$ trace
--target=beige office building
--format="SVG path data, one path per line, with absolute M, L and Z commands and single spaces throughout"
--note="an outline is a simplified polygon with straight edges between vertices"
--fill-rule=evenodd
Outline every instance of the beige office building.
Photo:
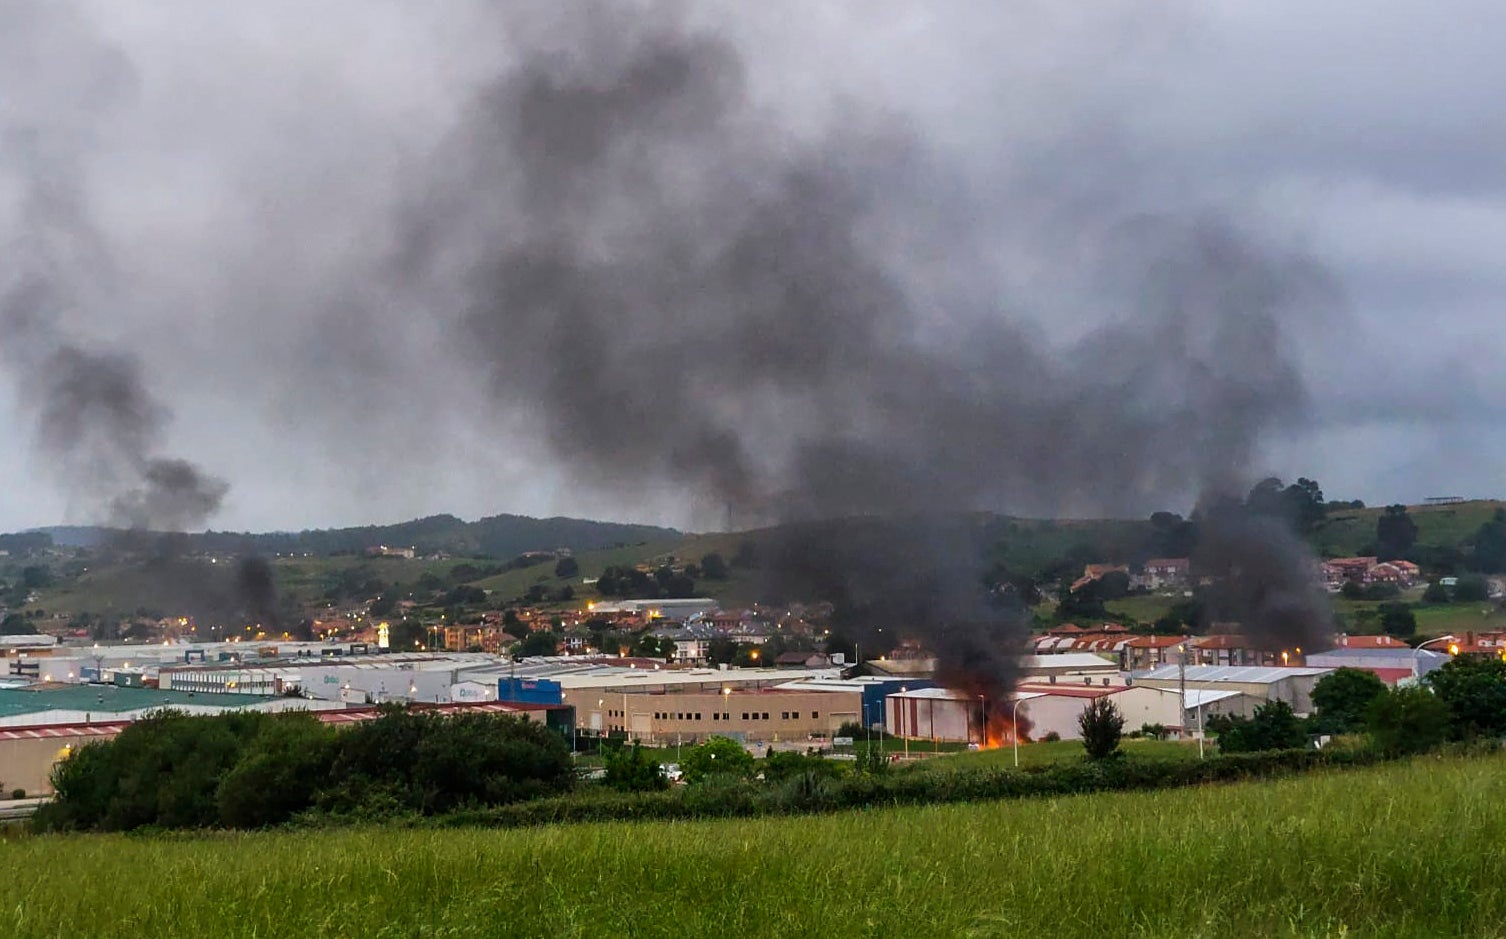
M 671 692 L 607 692 L 590 689 L 571 689 L 564 691 L 564 703 L 576 707 L 578 726 L 583 730 L 605 733 L 626 731 L 630 738 L 649 744 L 687 743 L 718 735 L 746 741 L 801 741 L 830 737 L 842 723 L 860 721 L 861 695 L 858 691 L 728 690 L 717 691 Z

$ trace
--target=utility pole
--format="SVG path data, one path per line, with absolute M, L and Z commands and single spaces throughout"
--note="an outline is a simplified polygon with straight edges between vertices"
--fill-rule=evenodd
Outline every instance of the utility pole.
M 1188 736 L 1188 728 L 1186 727 L 1185 714 L 1187 700 L 1186 695 L 1186 661 L 1188 649 L 1190 642 L 1190 636 L 1184 633 L 1183 640 L 1180 648 L 1179 663 L 1179 711 L 1180 738 L 1185 741 Z

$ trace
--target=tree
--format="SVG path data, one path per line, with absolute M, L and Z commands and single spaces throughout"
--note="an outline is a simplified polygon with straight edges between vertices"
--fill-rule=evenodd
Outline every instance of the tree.
M 1125 721 L 1115 704 L 1105 696 L 1092 700 L 1079 716 L 1078 721 L 1085 751 L 1090 760 L 1103 760 L 1114 756 L 1118 751 Z
M 50 568 L 44 565 L 32 565 L 22 568 L 22 585 L 27 591 L 45 589 L 53 584 L 54 578 Z
M 516 655 L 524 657 L 537 656 L 552 656 L 558 652 L 559 638 L 553 631 L 541 630 L 531 633 L 523 639 L 515 651 Z
M 1489 586 L 1484 577 L 1477 575 L 1467 575 L 1459 577 L 1453 590 L 1453 598 L 1455 602 L 1486 602 L 1489 598 Z
M 1122 571 L 1111 571 L 1098 578 L 1095 585 L 1098 597 L 1104 601 L 1121 599 L 1129 594 L 1130 588 L 1130 579 L 1128 574 Z
M 1312 694 L 1319 729 L 1328 733 L 1345 733 L 1359 731 L 1365 726 L 1369 710 L 1376 698 L 1387 693 L 1387 686 L 1375 673 L 1356 668 L 1342 667 L 1323 677 L 1314 687 Z
M 517 639 L 524 639 L 528 636 L 530 631 L 528 626 L 520 620 L 515 609 L 508 608 L 503 614 L 503 631 Z
M 567 556 L 559 559 L 556 564 L 554 570 L 554 576 L 557 578 L 567 579 L 576 577 L 579 573 L 579 565 L 577 560 L 572 556 Z
M 1432 581 L 1428 585 L 1423 594 L 1421 599 L 1424 604 L 1442 604 L 1450 602 L 1449 590 L 1437 581 Z
M 30 635 L 38 633 L 34 623 L 21 613 L 9 613 L 0 623 L 0 634 L 7 635 Z
M 1377 554 L 1380 561 L 1388 561 L 1407 557 L 1416 540 L 1418 531 L 1416 523 L 1409 515 L 1405 505 L 1396 504 L 1387 507 L 1377 521 Z
M 1278 699 L 1258 706 L 1252 718 L 1229 718 L 1220 722 L 1218 741 L 1221 752 L 1228 753 L 1304 748 L 1308 742 L 1307 733 L 1290 705 Z
M 1457 656 L 1427 675 L 1426 681 L 1451 710 L 1453 735 L 1458 738 L 1499 737 L 1506 733 L 1506 661 L 1493 657 Z
M 1409 639 L 1415 634 L 1417 626 L 1415 617 L 1410 606 L 1404 603 L 1388 602 L 1379 605 L 1380 623 L 1382 631 L 1388 635 L 1403 639 Z
M 721 554 L 712 552 L 705 555 L 701 558 L 700 569 L 703 577 L 712 580 L 722 580 L 728 577 L 728 567 Z
M 369 614 L 374 617 L 382 617 L 389 616 L 395 611 L 397 603 L 397 597 L 389 593 L 385 593 L 375 599 L 370 605 L 368 609 Z
M 1438 695 L 1424 687 L 1413 686 L 1384 691 L 1373 700 L 1366 713 L 1366 727 L 1376 748 L 1382 752 L 1391 755 L 1425 752 L 1441 744 L 1448 735 L 1451 718 L 1450 706 Z
M 661 771 L 658 761 L 635 741 L 631 746 L 614 747 L 603 750 L 603 759 L 606 772 L 604 782 L 609 787 L 626 792 L 662 790 L 668 787 L 668 781 Z
M 1316 481 L 1303 477 L 1284 489 L 1280 480 L 1271 476 L 1254 485 L 1246 500 L 1245 507 L 1252 513 L 1285 520 L 1299 533 L 1310 533 L 1326 516 L 1327 506 L 1321 488 Z
M 727 737 L 714 736 L 693 748 L 685 755 L 681 765 L 687 782 L 693 784 L 702 782 L 713 776 L 733 776 L 743 778 L 752 777 L 756 761 L 739 743 Z
M 1506 509 L 1498 508 L 1490 521 L 1483 524 L 1476 532 L 1470 560 L 1473 570 L 1489 573 L 1498 573 L 1506 570 Z
M 718 637 L 708 642 L 707 653 L 707 660 L 712 664 L 731 664 L 738 655 L 738 644 L 729 638 L 723 637 Z

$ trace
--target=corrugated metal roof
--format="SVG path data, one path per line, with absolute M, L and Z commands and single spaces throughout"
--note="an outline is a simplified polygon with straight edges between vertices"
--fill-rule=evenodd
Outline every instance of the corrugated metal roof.
M 133 711 L 163 706 L 192 704 L 207 707 L 230 708 L 256 704 L 276 699 L 269 696 L 236 694 L 199 693 L 97 684 L 50 686 L 44 688 L 0 689 L 0 717 L 4 717 L 56 710 L 67 710 L 106 713 Z
M 1190 682 L 1225 682 L 1266 684 L 1296 677 L 1311 677 L 1325 674 L 1333 669 L 1314 667 L 1272 667 L 1191 665 L 1186 668 L 1186 679 Z M 1179 666 L 1175 664 L 1161 666 L 1148 671 L 1134 674 L 1135 680 L 1160 680 L 1175 679 L 1179 677 Z
M 1184 708 L 1190 709 L 1204 706 L 1222 700 L 1239 696 L 1239 692 L 1235 691 L 1203 689 L 1185 691 L 1184 698 Z

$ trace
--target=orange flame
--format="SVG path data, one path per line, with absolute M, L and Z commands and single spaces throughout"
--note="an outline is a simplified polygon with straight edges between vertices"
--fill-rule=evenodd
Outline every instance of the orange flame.
M 995 749 L 1003 747 L 1012 746 L 1018 732 L 1020 743 L 1028 740 L 1028 733 L 1021 732 L 1007 715 L 999 712 L 995 712 L 988 715 L 985 727 L 983 749 Z

